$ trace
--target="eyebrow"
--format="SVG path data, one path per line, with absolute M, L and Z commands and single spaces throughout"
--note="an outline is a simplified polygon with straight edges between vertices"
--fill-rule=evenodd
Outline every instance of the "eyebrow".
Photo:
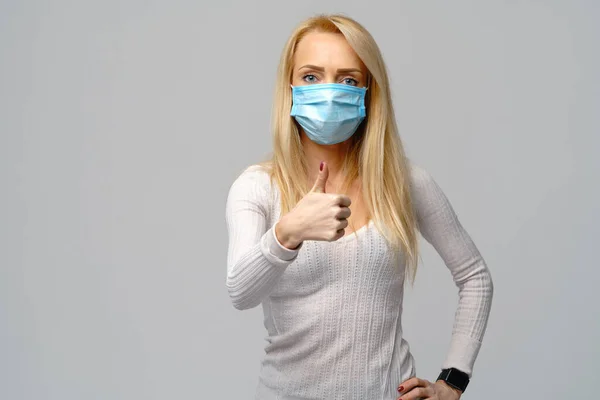
M 362 74 L 361 70 L 357 68 L 341 68 L 336 70 L 338 71 L 336 72 L 340 73 L 357 72 Z M 299 69 L 308 68 L 306 69 L 311 69 L 323 72 L 326 68 L 313 65 L 308 64 L 299 68 Z

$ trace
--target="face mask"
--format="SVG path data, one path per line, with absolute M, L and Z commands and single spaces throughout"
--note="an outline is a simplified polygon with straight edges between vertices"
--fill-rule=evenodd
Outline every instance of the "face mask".
M 313 84 L 301 86 L 292 86 L 292 98 L 293 102 L 291 114 L 296 120 L 310 139 L 317 143 L 327 145 L 335 144 L 345 141 L 353 135 L 366 115 L 365 100 L 366 88 L 361 88 L 344 84 L 334 83 L 332 84 Z

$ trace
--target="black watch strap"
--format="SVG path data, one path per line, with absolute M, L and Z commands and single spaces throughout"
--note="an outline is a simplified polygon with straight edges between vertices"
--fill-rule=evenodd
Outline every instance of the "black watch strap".
M 446 368 L 448 369 L 443 369 L 438 378 L 438 380 L 442 380 L 452 387 L 464 392 L 470 381 L 469 376 L 465 373 L 455 368 Z

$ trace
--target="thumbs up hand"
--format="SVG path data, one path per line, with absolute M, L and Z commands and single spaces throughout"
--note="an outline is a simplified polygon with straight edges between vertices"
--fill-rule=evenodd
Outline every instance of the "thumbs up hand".
M 335 241 L 344 236 L 345 229 L 348 225 L 347 218 L 352 214 L 349 208 L 351 201 L 347 195 L 326 193 L 326 185 L 329 173 L 327 164 L 323 162 L 317 179 L 311 191 L 305 195 L 289 213 L 282 217 L 276 227 L 276 235 L 278 239 L 284 246 L 292 249 L 298 247 L 304 240 Z

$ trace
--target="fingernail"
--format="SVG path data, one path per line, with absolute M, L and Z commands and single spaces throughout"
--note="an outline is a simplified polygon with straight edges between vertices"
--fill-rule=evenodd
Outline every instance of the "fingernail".
M 398 389 L 399 392 L 403 391 L 404 389 L 403 385 L 402 387 L 401 385 Z
M 320 171 L 322 171 L 324 163 L 323 160 L 320 164 Z

